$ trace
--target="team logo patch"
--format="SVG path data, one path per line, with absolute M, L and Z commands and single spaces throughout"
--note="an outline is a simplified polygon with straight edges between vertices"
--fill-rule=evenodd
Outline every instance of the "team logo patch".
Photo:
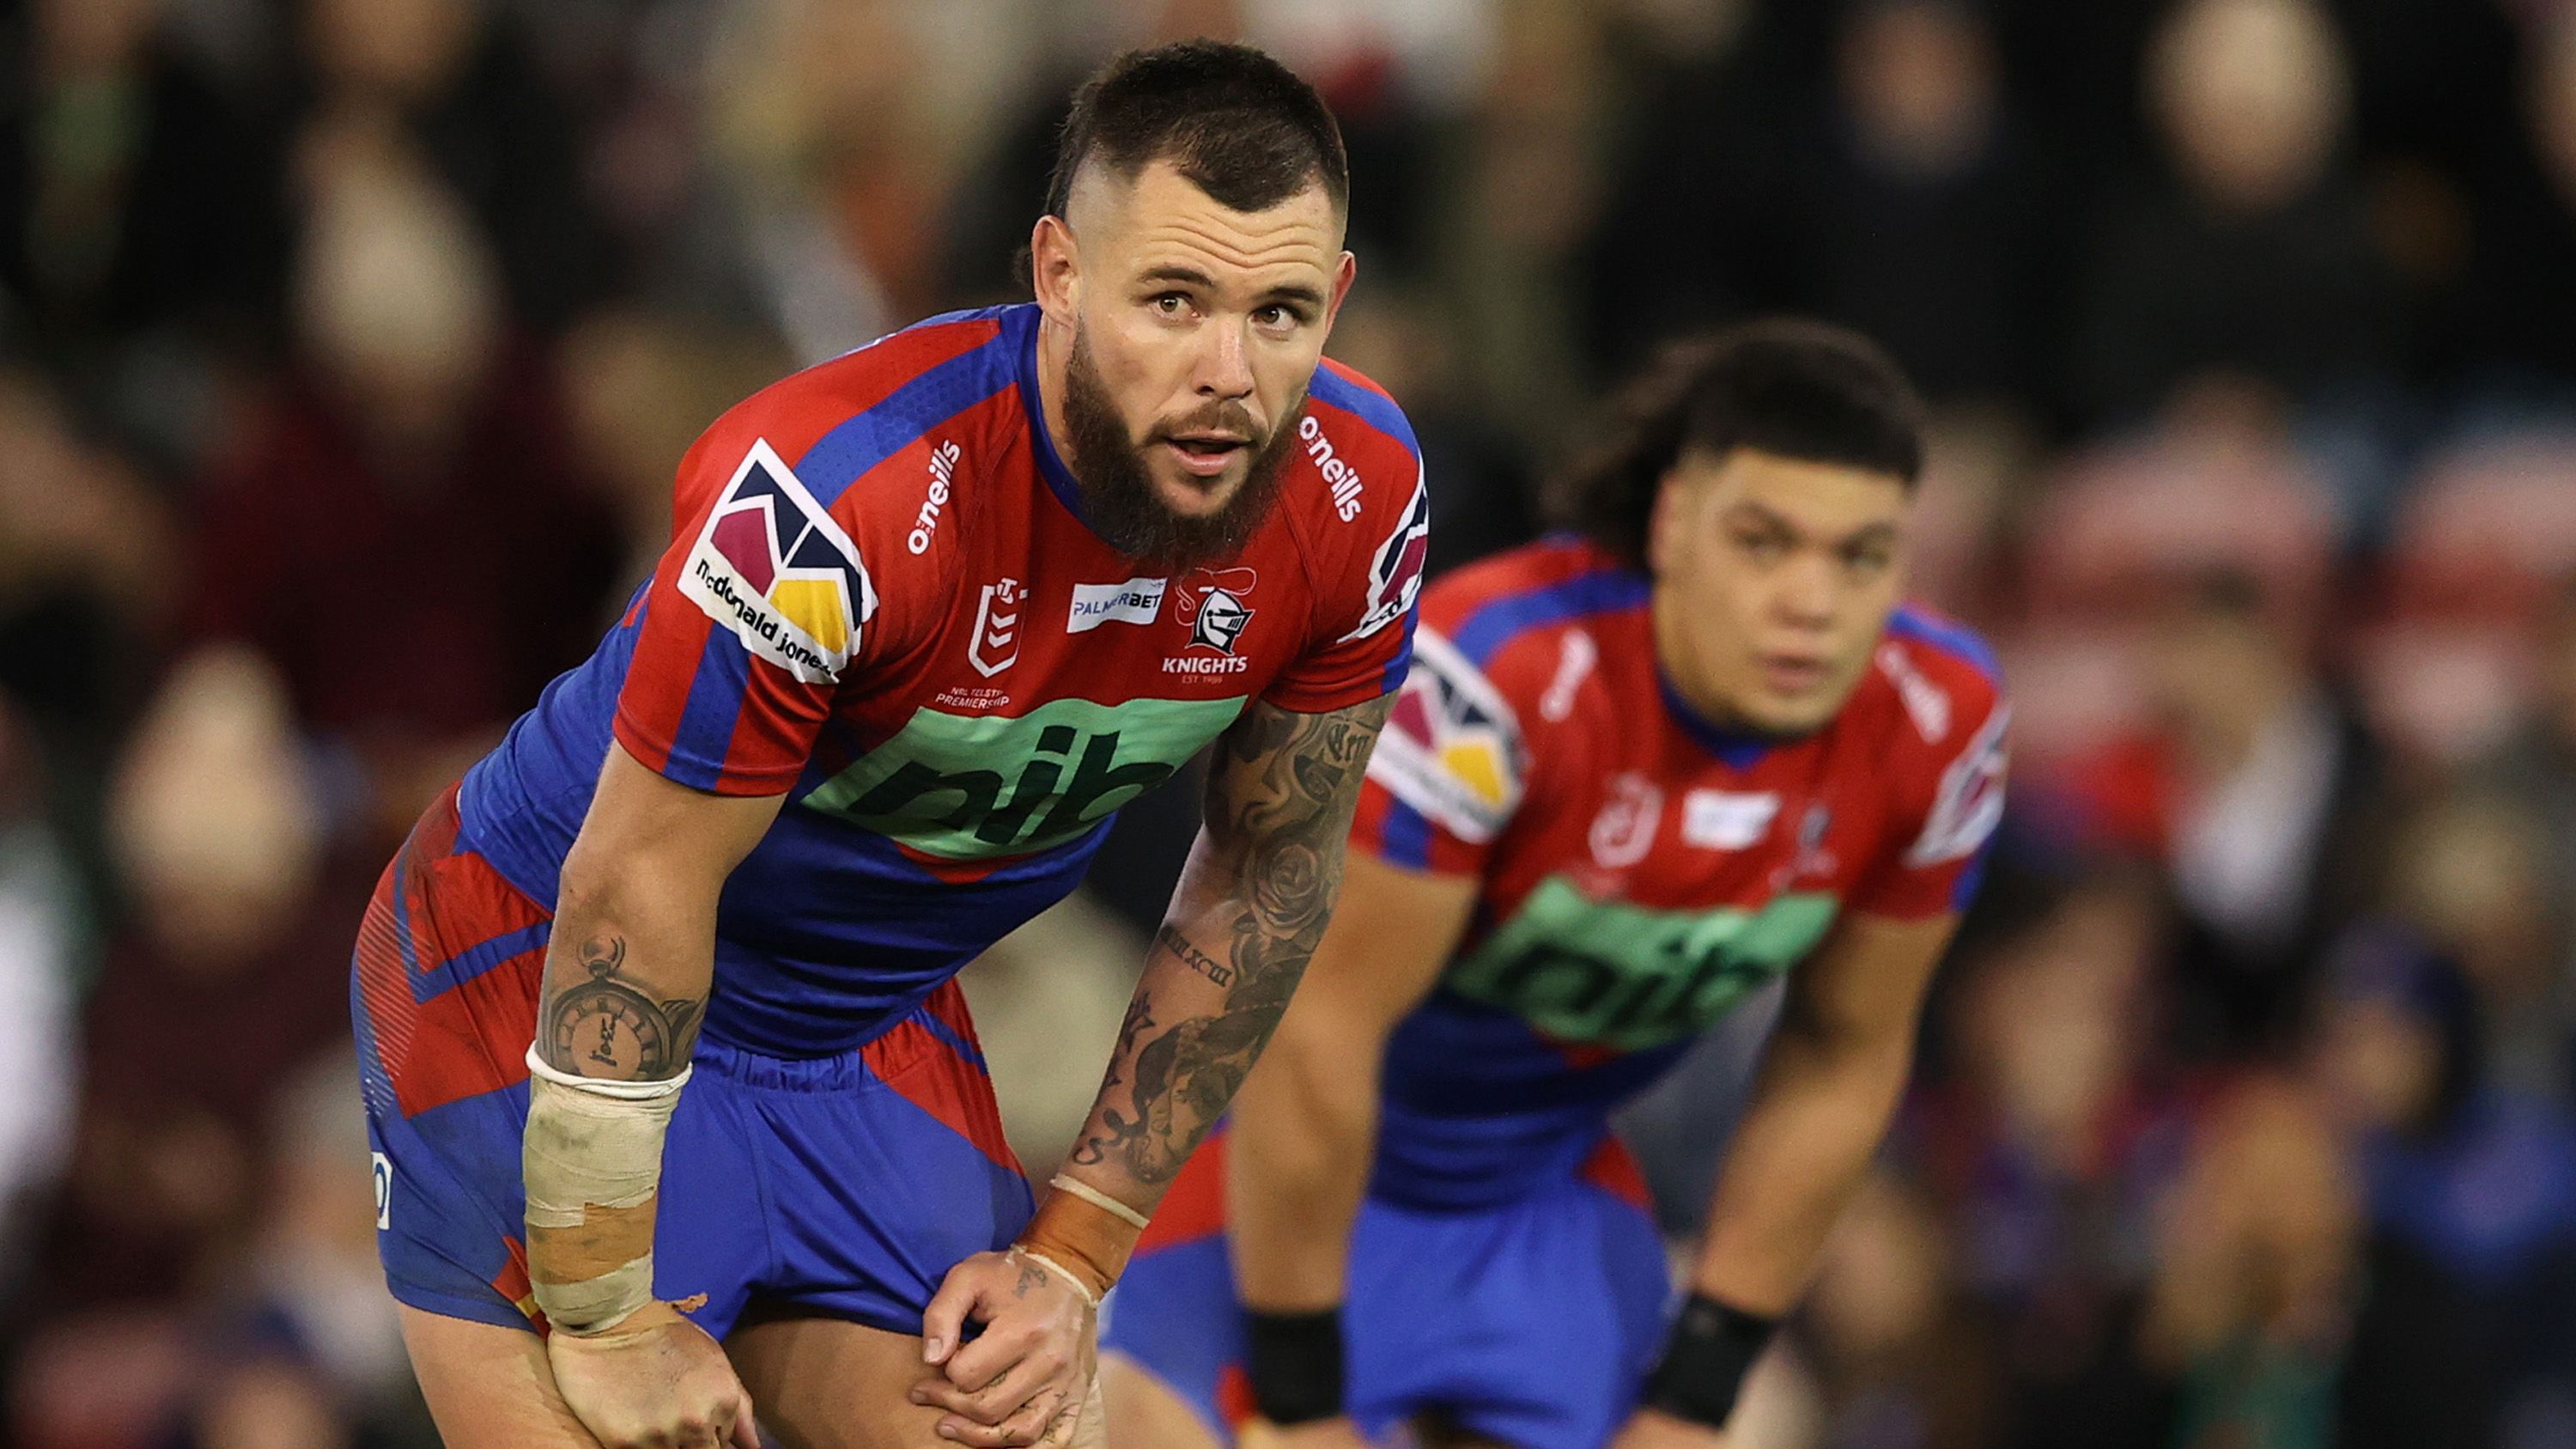
M 1372 559 L 1369 607 L 1357 626 L 1337 643 L 1371 635 L 1404 615 L 1412 607 L 1421 586 L 1429 536 L 1430 510 L 1427 489 L 1418 481 L 1412 498 L 1395 530 L 1378 547 Z
M 1231 656 L 1254 611 L 1244 601 L 1257 582 L 1257 572 L 1241 567 L 1221 570 L 1202 568 L 1194 571 L 1185 585 L 1176 607 L 1179 618 L 1192 629 L 1187 647 L 1208 649 Z
M 715 621 L 731 629 L 750 653 L 769 660 L 808 684 L 835 682 L 857 645 L 861 627 L 872 615 L 878 602 L 854 542 L 763 439 L 754 443 L 711 511 L 681 570 L 679 589 Z
M 1648 854 L 1658 830 L 1664 798 L 1661 787 L 1640 772 L 1623 772 L 1609 780 L 1604 802 L 1589 830 L 1588 843 L 1594 859 L 1602 867 L 1615 870 L 1635 865 Z
M 1396 697 L 1368 766 L 1369 776 L 1396 796 L 1465 841 L 1484 842 L 1498 832 L 1517 806 L 1529 762 L 1514 715 L 1497 690 L 1444 638 L 1427 629 L 1417 633 L 1414 663 Z
M 1120 584 L 1075 583 L 1066 627 L 1069 634 L 1087 632 L 1109 621 L 1148 625 L 1158 618 L 1169 581 L 1163 578 L 1132 578 Z
M 1016 662 L 1023 591 L 1017 579 L 1005 578 L 982 587 L 973 634 L 969 642 L 969 661 L 983 677 L 994 677 Z

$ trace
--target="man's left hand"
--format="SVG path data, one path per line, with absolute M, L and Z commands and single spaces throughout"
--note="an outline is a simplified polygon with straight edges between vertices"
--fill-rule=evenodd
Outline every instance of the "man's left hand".
M 952 1268 L 925 1313 L 925 1355 L 934 1370 L 913 1388 L 912 1400 L 949 1411 L 937 1426 L 943 1437 L 985 1449 L 1036 1445 L 1048 1449 L 1070 1444 L 1096 1375 L 1096 1313 L 1065 1277 L 1038 1265 L 1027 1252 L 979 1252 Z M 962 1342 L 963 1327 L 970 1318 L 985 1327 L 973 1343 Z
M 1610 1449 L 1726 1449 L 1727 1440 L 1724 1433 L 1650 1409 L 1641 1408 L 1634 1413 L 1611 1443 Z

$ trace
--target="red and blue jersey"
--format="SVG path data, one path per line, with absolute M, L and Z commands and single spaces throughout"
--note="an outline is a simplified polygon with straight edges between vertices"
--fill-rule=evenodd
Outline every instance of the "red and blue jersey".
M 1823 731 L 1792 741 L 1732 735 L 1695 716 L 1659 673 L 1649 610 L 1650 580 L 1587 543 L 1550 539 L 1450 574 L 1426 593 L 1413 666 L 1372 757 L 1353 844 L 1401 866 L 1480 880 L 1469 929 L 1431 996 L 1399 1026 L 1388 1046 L 1375 1192 L 1398 1201 L 1453 1207 L 1500 1201 L 1569 1170 L 1598 1144 L 1609 1111 L 1669 1069 L 1700 1030 L 1813 951 L 1842 912 L 1911 920 L 1959 910 L 1973 891 L 2002 806 L 2007 713 L 1989 649 L 1964 628 L 1912 607 L 1896 612 L 1852 698 Z
M 963 963 L 1076 885 L 1116 809 L 1173 773 L 1255 699 L 1307 713 L 1345 708 L 1390 691 L 1405 677 L 1429 517 L 1416 442 L 1395 403 L 1359 374 L 1329 362 L 1315 372 L 1277 506 L 1243 549 L 1213 567 L 1149 574 L 1089 530 L 1077 487 L 1046 432 L 1035 377 L 1039 310 L 1023 305 L 936 318 L 775 384 L 732 409 L 698 440 L 680 466 L 672 545 L 589 661 L 554 682 L 462 784 L 460 843 L 531 900 L 550 903 L 611 741 L 666 778 L 710 793 L 787 795 L 776 824 L 729 878 L 720 902 L 708 1038 L 781 1057 L 845 1052 L 907 1013 Z

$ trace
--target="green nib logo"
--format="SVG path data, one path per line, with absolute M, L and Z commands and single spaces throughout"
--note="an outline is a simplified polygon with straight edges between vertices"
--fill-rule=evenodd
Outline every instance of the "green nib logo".
M 1113 706 L 1082 700 L 1055 700 L 1021 717 L 955 716 L 923 707 L 902 730 L 801 802 L 805 807 L 863 826 L 928 854 L 953 859 L 977 859 L 1038 851 L 1072 840 L 1174 773 L 1240 713 L 1242 698 L 1203 701 L 1137 700 Z

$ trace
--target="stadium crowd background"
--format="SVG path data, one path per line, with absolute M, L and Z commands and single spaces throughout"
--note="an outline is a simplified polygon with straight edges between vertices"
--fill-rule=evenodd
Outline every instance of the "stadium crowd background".
M 345 956 L 366 887 L 417 808 L 590 642 L 663 540 L 670 470 L 693 433 L 751 387 L 939 309 L 1005 299 L 1069 83 L 1116 46 L 1195 32 L 1256 39 L 1322 84 L 1349 130 L 1362 281 L 1333 345 L 1409 408 L 1434 483 L 1436 567 L 1523 539 L 1596 391 L 1664 334 L 1771 309 L 1815 310 L 1883 337 L 1939 403 L 1915 591 L 1991 633 L 2018 701 L 2014 799 L 1995 873 L 1945 976 L 1900 1132 L 1731 1442 L 1739 1449 L 2292 1449 L 2576 1446 L 2576 236 L 2576 5 L 2548 0 L 489 0 L 12 0 L 0 108 L 0 1439 L 32 1449 L 310 1449 L 428 1443 L 381 1287 L 345 1013 Z M 1023 1155 L 1052 1161 L 1082 1106 L 1191 821 L 1179 787 L 1135 809 L 1081 897 L 968 973 Z M 1760 1023 L 1733 1023 L 1631 1122 L 1675 1221 L 1688 1231 Z

